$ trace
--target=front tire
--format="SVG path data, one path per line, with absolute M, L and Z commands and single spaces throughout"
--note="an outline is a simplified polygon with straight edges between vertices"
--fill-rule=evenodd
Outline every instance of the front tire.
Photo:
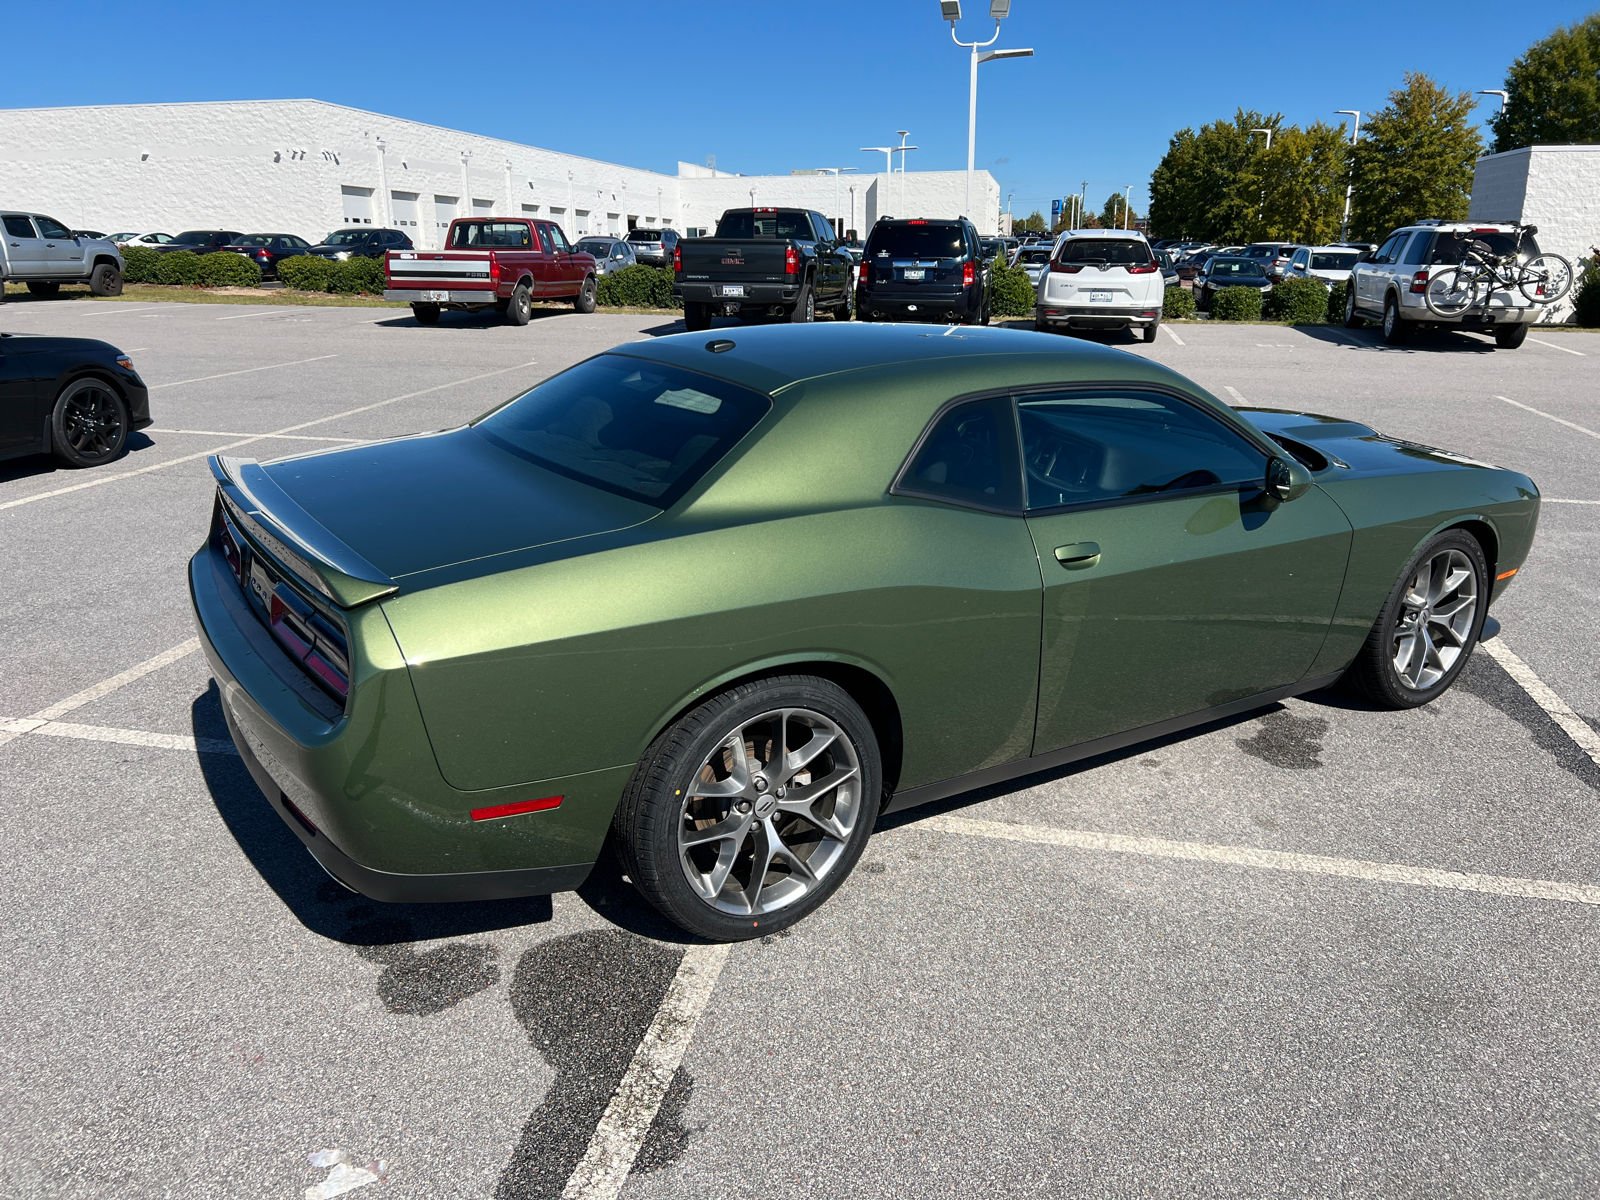
M 1383 339 L 1387 345 L 1402 345 L 1409 339 L 1410 331 L 1400 315 L 1398 300 L 1391 294 L 1386 300 L 1382 327 Z
M 1489 567 L 1479 542 L 1463 530 L 1452 529 L 1433 537 L 1408 563 L 1392 589 L 1364 645 L 1340 683 L 1377 706 L 1392 709 L 1414 708 L 1430 702 L 1447 690 L 1460 673 L 1480 637 L 1488 600 Z
M 579 292 L 574 299 L 574 309 L 580 313 L 589 314 L 595 311 L 597 299 L 597 283 L 594 276 L 587 276 Z
M 59 395 L 51 414 L 52 452 L 59 462 L 73 468 L 87 468 L 103 465 L 119 457 L 125 451 L 129 420 L 125 402 L 109 385 L 97 379 L 83 379 L 67 386 Z
M 1496 347 L 1500 349 L 1515 349 L 1521 347 L 1527 339 L 1530 327 L 1529 323 L 1522 323 L 1512 327 L 1495 331 L 1494 335 Z
M 416 320 L 420 325 L 431 326 L 435 325 L 439 322 L 441 311 L 440 306 L 433 304 L 413 304 L 411 307 Z
M 629 877 L 656 908 L 687 931 L 717 941 L 741 940 L 777 932 L 798 922 L 825 902 L 848 876 L 863 851 L 878 813 L 882 782 L 879 748 L 869 720 L 848 693 L 829 680 L 792 674 L 740 684 L 701 703 L 662 732 L 645 753 L 627 787 L 612 823 L 619 851 Z
M 92 294 L 98 296 L 117 296 L 123 294 L 123 276 L 113 265 L 103 264 L 94 269 L 90 278 L 90 289 Z

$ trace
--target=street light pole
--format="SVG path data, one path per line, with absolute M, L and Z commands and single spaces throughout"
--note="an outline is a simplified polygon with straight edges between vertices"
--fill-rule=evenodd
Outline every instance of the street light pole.
M 909 131 L 905 130 L 898 130 L 897 132 L 901 139 L 901 145 L 895 149 L 901 154 L 901 164 L 900 168 L 901 182 L 901 199 L 902 216 L 907 215 L 906 190 L 906 160 L 905 155 L 907 151 L 918 149 L 919 147 L 907 145 L 905 141 Z
M 1124 210 L 1123 216 L 1124 222 L 1123 227 L 1125 231 L 1131 227 L 1129 201 L 1131 197 L 1131 183 L 1125 187 Z
M 1270 128 L 1252 128 L 1249 133 L 1265 133 L 1267 140 L 1266 151 L 1270 151 L 1274 130 Z M 1258 208 L 1258 223 L 1262 221 L 1264 214 L 1265 179 L 1263 181 Z
M 1343 215 L 1341 225 L 1341 241 L 1348 240 L 1348 226 L 1353 190 L 1353 176 L 1354 164 L 1353 158 L 1348 180 Z M 1356 145 L 1359 135 L 1361 116 L 1361 110 L 1336 110 L 1335 115 L 1351 115 L 1354 119 L 1354 127 L 1351 139 L 1352 151 Z
M 976 106 L 977 94 L 978 68 L 981 63 L 1008 58 L 1032 57 L 1033 49 L 999 50 L 980 56 L 979 51 L 993 44 L 999 38 L 1001 21 L 1009 14 L 1010 0 L 991 0 L 990 15 L 995 21 L 995 32 L 987 41 L 967 43 L 960 41 L 956 34 L 955 23 L 962 18 L 960 0 L 941 0 L 941 17 L 949 21 L 952 40 L 958 47 L 970 49 L 968 144 L 965 203 L 963 215 L 971 219 L 973 210 L 973 190 L 975 171 Z

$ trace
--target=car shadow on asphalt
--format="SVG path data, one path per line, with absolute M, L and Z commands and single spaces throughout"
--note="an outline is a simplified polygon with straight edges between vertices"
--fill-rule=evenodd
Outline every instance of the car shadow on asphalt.
M 511 325 L 498 311 L 486 311 L 476 313 L 448 311 L 441 313 L 437 324 L 425 327 L 409 312 L 396 311 L 394 318 L 373 320 L 372 324 L 375 328 L 485 330 Z M 573 309 L 569 306 L 558 308 L 532 308 L 530 324 L 573 313 Z
M 125 453 L 103 467 L 78 470 L 62 466 L 52 456 L 41 454 L 28 455 L 0 463 L 0 484 L 19 480 L 51 475 L 58 475 L 68 478 L 81 475 L 85 481 L 92 480 L 96 470 L 110 468 L 121 462 L 129 455 L 136 454 L 152 448 L 157 444 L 142 432 L 128 434 Z
M 271 807 L 238 756 L 204 752 L 197 756 L 202 775 L 221 819 L 252 866 L 306 929 L 323 937 L 357 947 L 391 946 L 409 942 L 456 937 L 547 922 L 553 918 L 550 896 L 449 904 L 389 904 L 372 901 L 348 890 L 328 876 Z M 228 737 L 215 681 L 190 707 L 194 737 L 208 739 Z

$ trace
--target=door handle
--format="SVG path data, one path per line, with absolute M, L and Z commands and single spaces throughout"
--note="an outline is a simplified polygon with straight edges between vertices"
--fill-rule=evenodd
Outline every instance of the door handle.
M 1060 546 L 1054 552 L 1055 558 L 1065 569 L 1072 570 L 1086 569 L 1095 566 L 1100 559 L 1101 549 L 1097 543 L 1088 541 Z

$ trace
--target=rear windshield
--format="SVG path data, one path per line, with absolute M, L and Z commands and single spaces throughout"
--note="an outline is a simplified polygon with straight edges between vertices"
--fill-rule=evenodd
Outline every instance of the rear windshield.
M 1253 260 L 1238 258 L 1216 258 L 1207 263 L 1207 270 L 1213 277 L 1225 275 L 1262 277 L 1264 273 L 1261 263 Z
M 1075 238 L 1063 243 L 1059 253 L 1059 261 L 1063 263 L 1103 263 L 1109 265 L 1147 265 L 1151 260 L 1151 253 L 1146 243 L 1139 241 L 1098 238 Z
M 190 244 L 199 244 L 208 242 L 221 231 L 186 231 L 179 234 L 174 240 L 179 243 Z
M 591 239 L 582 239 L 577 242 L 575 249 L 581 252 L 589 253 L 602 258 L 610 254 L 613 243 L 607 240 Z
M 1274 245 L 1257 244 L 1249 246 L 1238 253 L 1245 257 L 1259 259 L 1273 258 L 1277 256 L 1278 247 Z
M 450 232 L 449 248 L 458 249 L 503 248 L 530 248 L 534 245 L 528 224 L 516 222 L 468 221 L 455 223 Z
M 261 235 L 251 235 L 243 236 L 233 240 L 231 244 L 250 247 L 270 247 L 275 235 L 265 234 Z
M 1353 267 L 1359 257 L 1359 253 L 1355 251 L 1332 253 L 1316 253 L 1311 255 L 1310 266 L 1311 270 L 1343 271 Z
M 1443 232 L 1436 235 L 1429 260 L 1430 264 L 1460 264 L 1470 240 L 1474 244 L 1480 256 L 1486 253 L 1499 257 L 1511 254 L 1516 250 L 1517 242 L 1515 233 L 1497 232 L 1463 232 L 1459 233 Z M 1534 237 L 1525 235 L 1520 243 L 1524 257 L 1537 256 L 1540 252 Z
M 1047 263 L 1051 257 L 1051 251 L 1047 249 L 1040 249 L 1026 248 L 1018 252 L 1017 263 L 1034 263 L 1038 264 Z
M 960 257 L 964 254 L 964 241 L 962 227 L 952 223 L 930 223 L 918 225 L 889 225 L 874 229 L 868 238 L 865 254 L 870 257 L 899 257 L 923 259 L 944 259 Z
M 768 397 L 727 382 L 682 369 L 605 353 L 550 379 L 477 422 L 473 427 L 495 444 L 551 470 L 614 493 L 663 508 L 669 507 L 745 436 L 771 407 Z
M 654 230 L 636 230 L 629 231 L 626 240 L 633 242 L 659 242 L 661 238 L 661 232 Z
M 753 211 L 745 210 L 725 213 L 717 225 L 716 236 L 720 238 L 772 238 L 814 240 L 815 236 L 807 213 L 799 210 L 783 210 Z
M 336 246 L 343 245 L 355 245 L 361 243 L 371 235 L 365 230 L 344 229 L 335 231 L 329 234 L 324 244 Z

